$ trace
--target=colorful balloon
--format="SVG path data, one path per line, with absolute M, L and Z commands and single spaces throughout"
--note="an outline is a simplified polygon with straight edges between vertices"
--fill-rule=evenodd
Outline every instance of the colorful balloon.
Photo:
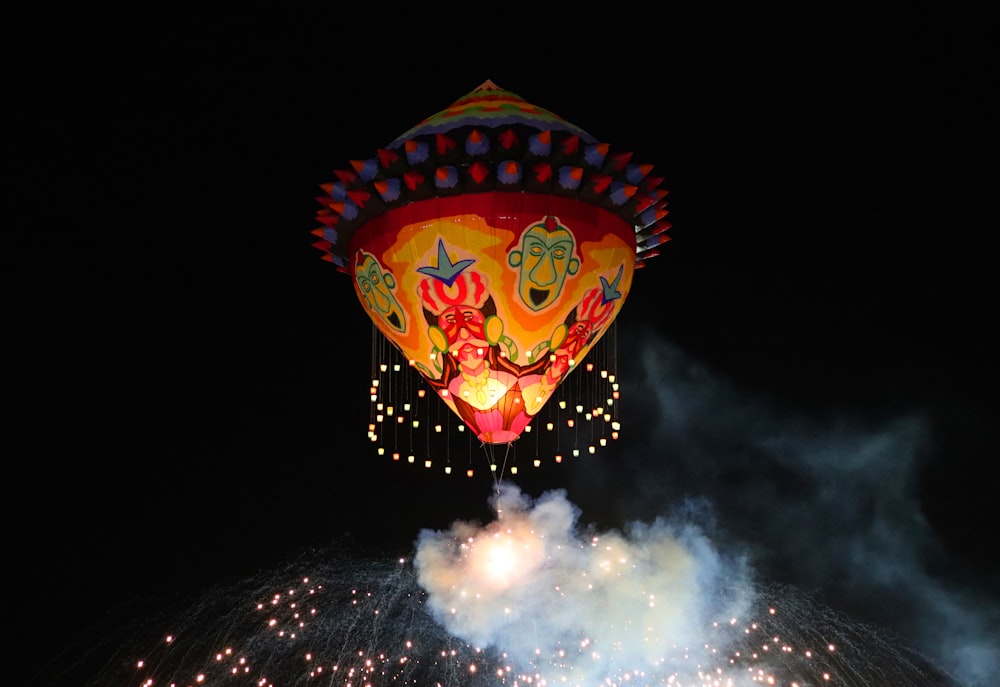
M 351 279 L 357 296 L 379 331 L 395 346 L 437 394 L 484 444 L 514 442 L 613 322 L 629 294 L 635 269 L 657 254 L 656 247 L 666 241 L 666 193 L 649 165 L 632 163 L 632 153 L 617 151 L 557 116 L 488 81 L 451 105 L 404 133 L 370 159 L 351 162 L 351 169 L 334 172 L 338 180 L 324 185 L 315 246 Z

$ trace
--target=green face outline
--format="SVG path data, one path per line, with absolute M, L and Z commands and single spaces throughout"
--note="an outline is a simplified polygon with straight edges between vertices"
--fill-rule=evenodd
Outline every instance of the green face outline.
M 567 275 L 576 275 L 581 261 L 574 256 L 575 240 L 570 231 L 553 217 L 546 217 L 544 221 L 528 227 L 522 235 L 520 249 L 509 251 L 508 262 L 511 267 L 519 268 L 518 293 L 521 300 L 530 310 L 539 311 L 552 304 L 560 294 Z
M 371 254 L 360 250 L 358 255 L 363 255 L 363 260 L 356 266 L 355 277 L 363 297 L 370 311 L 374 313 L 391 328 L 400 333 L 404 333 L 406 329 L 406 317 L 405 312 L 391 291 L 397 287 L 393 275 L 385 270 Z

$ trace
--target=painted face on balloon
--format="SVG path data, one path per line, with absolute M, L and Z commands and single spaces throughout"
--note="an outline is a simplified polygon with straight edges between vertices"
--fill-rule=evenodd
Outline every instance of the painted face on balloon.
M 394 330 L 401 333 L 406 331 L 406 319 L 404 311 L 391 291 L 396 287 L 394 276 L 385 270 L 371 254 L 359 252 L 355 276 L 363 297 L 369 309 Z
M 447 338 L 449 351 L 456 356 L 459 363 L 464 364 L 474 364 L 484 359 L 488 345 L 484 330 L 485 316 L 480 309 L 467 305 L 457 305 L 446 308 L 438 318 L 438 325 Z
M 574 255 L 575 241 L 573 236 L 565 226 L 561 225 L 555 217 L 547 216 L 543 222 L 530 226 L 522 235 L 520 249 L 509 252 L 508 261 L 512 267 L 519 268 L 518 291 L 521 300 L 530 310 L 538 311 L 553 303 L 558 298 L 567 276 L 576 274 L 581 262 Z

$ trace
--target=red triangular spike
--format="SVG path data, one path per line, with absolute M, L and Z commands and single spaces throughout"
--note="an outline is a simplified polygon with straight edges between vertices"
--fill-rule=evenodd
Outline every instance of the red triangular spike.
M 510 127 L 502 132 L 499 137 L 499 141 L 503 149 L 509 150 L 518 144 L 518 138 L 515 132 Z
M 348 190 L 348 197 L 357 204 L 359 208 L 363 208 L 371 196 L 371 193 L 363 189 Z
M 622 153 L 618 153 L 611 155 L 609 159 L 615 171 L 622 171 L 628 163 L 633 155 L 633 152 L 624 152 Z
M 391 150 L 379 148 L 377 152 L 378 157 L 381 167 L 388 168 L 400 158 L 397 153 Z
M 659 186 L 665 179 L 665 177 L 659 176 L 647 176 L 642 182 L 642 188 L 645 190 L 652 190 Z
M 579 136 L 573 135 L 565 139 L 561 142 L 562 152 L 566 155 L 573 155 L 578 151 L 580 142 Z
M 547 182 L 553 177 L 553 171 L 551 165 L 547 163 L 537 163 L 532 168 L 536 180 L 540 182 Z
M 452 138 L 444 134 L 437 134 L 435 140 L 435 145 L 436 151 L 439 155 L 443 155 L 449 151 L 455 148 L 457 144 L 455 142 Z
M 487 177 L 489 171 L 486 165 L 481 162 L 475 162 L 469 169 L 470 176 L 475 180 L 477 184 L 481 184 Z
M 594 191 L 599 194 L 604 192 L 608 187 L 613 179 L 610 175 L 603 175 L 599 174 L 592 177 L 592 183 Z
M 418 186 L 424 182 L 425 178 L 421 173 L 411 170 L 404 173 L 403 178 L 405 184 L 410 191 L 415 190 Z
M 328 195 L 332 196 L 332 192 L 334 187 L 333 181 L 328 183 L 320 184 L 320 188 Z
M 357 180 L 357 175 L 353 172 L 345 170 L 334 170 L 334 173 L 341 182 L 345 184 L 350 184 Z

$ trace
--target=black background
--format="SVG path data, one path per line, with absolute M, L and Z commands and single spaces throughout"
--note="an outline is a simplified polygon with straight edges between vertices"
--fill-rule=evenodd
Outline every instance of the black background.
M 89 621 L 126 600 L 201 587 L 268 566 L 304 546 L 317 546 L 344 534 L 390 547 L 409 545 L 418 527 L 442 528 L 456 518 L 483 517 L 492 482 L 423 473 L 373 456 L 365 438 L 371 328 L 348 283 L 309 246 L 319 184 L 489 79 L 654 165 L 670 192 L 673 239 L 637 278 L 617 327 L 626 350 L 656 338 L 742 393 L 826 424 L 833 416 L 870 429 L 916 413 L 928 431 L 911 491 L 939 546 L 928 565 L 932 572 L 996 591 L 996 332 L 993 199 L 997 174 L 988 44 L 994 34 L 982 17 L 909 13 L 893 16 L 790 11 L 772 3 L 728 11 L 693 3 L 665 9 L 659 20 L 639 15 L 612 19 L 492 9 L 479 18 L 325 7 L 294 10 L 247 4 L 232 12 L 173 10 L 157 16 L 90 8 L 18 19 L 7 28 L 5 194 L 12 199 L 3 233 L 8 564 L 33 666 L 76 640 Z M 567 487 L 588 520 L 609 528 L 648 513 L 623 506 L 636 476 L 608 468 L 617 457 L 633 469 L 654 461 L 660 478 L 685 491 L 683 463 L 674 470 L 657 453 L 657 421 L 633 405 L 642 430 L 624 438 L 598 468 L 574 465 L 523 479 L 526 491 Z M 734 500 L 759 481 L 713 455 L 720 494 Z M 631 354 L 621 362 L 625 388 L 646 374 Z M 701 472 L 689 490 L 712 497 Z

